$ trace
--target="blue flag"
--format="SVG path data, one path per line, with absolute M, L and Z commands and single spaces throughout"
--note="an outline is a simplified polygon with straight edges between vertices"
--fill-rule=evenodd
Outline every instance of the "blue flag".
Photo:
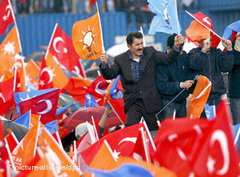
M 149 170 L 139 165 L 133 164 L 128 164 L 126 163 L 115 169 L 110 171 L 106 171 L 97 169 L 92 169 L 88 168 L 85 170 L 94 173 L 96 177 L 123 177 L 121 176 L 128 177 L 153 177 L 153 176 Z
M 25 126 L 29 128 L 30 128 L 31 115 L 31 111 L 29 111 L 23 115 L 19 117 L 15 120 L 14 121 L 14 122 Z
M 117 78 L 115 78 L 112 85 L 110 89 L 110 96 L 114 99 L 120 98 L 122 96 L 122 92 L 121 92 L 117 90 L 117 86 L 119 81 L 120 76 L 118 74 Z
M 208 120 L 212 120 L 215 116 L 216 110 L 215 105 L 213 105 L 205 104 L 204 109 L 205 107 L 205 113 Z
M 240 123 L 233 126 L 233 127 L 234 141 L 237 135 L 237 133 L 240 127 Z M 240 136 L 239 136 L 236 142 L 236 146 L 239 142 L 239 141 L 240 137 L 239 139 Z
M 230 39 L 231 39 L 232 35 L 233 30 L 234 31 L 237 32 L 235 33 L 240 32 L 240 20 L 237 21 L 233 23 L 232 23 L 226 27 L 224 31 L 223 38 Z
M 99 106 L 95 99 L 94 98 L 91 94 L 86 94 L 85 105 L 86 108 L 91 107 L 98 107 Z
M 156 14 L 153 18 L 151 23 L 150 28 L 148 33 L 150 34 L 154 34 L 157 32 L 162 32 L 170 34 L 177 33 L 177 34 L 181 32 L 181 27 L 179 23 L 178 18 L 177 11 L 176 0 L 148 0 L 149 5 L 148 5 L 151 11 Z
M 56 116 L 57 116 L 62 113 L 64 112 L 69 108 L 75 104 L 73 102 L 72 104 L 64 106 L 65 107 L 58 108 L 56 112 Z
M 44 127 L 52 134 L 54 134 L 57 130 L 58 132 L 58 124 L 57 120 L 55 120 L 46 124 L 45 125 Z
M 14 97 L 17 107 L 17 111 L 20 116 L 21 114 L 19 103 L 28 99 L 35 98 L 33 97 L 39 96 L 46 93 L 56 90 L 57 90 L 57 88 L 53 88 L 53 89 L 35 90 L 28 92 L 18 92 L 14 93 Z

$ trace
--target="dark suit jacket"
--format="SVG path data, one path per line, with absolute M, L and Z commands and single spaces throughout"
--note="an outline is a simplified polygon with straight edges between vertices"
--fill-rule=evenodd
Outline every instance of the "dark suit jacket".
M 146 108 L 147 112 L 151 113 L 157 111 L 161 109 L 161 99 L 159 94 L 157 90 L 155 79 L 155 68 L 157 64 L 167 64 L 173 62 L 177 57 L 179 53 L 173 50 L 169 54 L 162 52 L 157 51 L 152 47 L 145 47 L 143 53 L 144 54 L 141 60 L 141 75 L 139 81 L 137 82 L 134 81 L 132 75 L 130 56 L 130 51 L 125 52 L 115 57 L 114 61 L 112 66 L 104 65 L 100 64 L 100 70 L 102 74 L 105 79 L 112 79 L 120 75 L 121 82 L 123 87 L 123 91 L 124 105 L 125 113 L 128 109 L 141 94 L 142 96 L 143 102 Z

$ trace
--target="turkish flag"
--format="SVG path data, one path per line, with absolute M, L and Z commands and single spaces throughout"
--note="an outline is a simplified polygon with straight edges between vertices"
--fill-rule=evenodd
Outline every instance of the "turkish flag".
M 8 112 L 9 108 L 14 105 L 13 94 L 13 87 L 14 79 L 12 76 L 12 78 L 2 82 L 0 82 L 0 107 L 1 107 L 0 111 L 0 115 L 3 115 Z
M 19 143 L 19 142 L 16 137 L 13 131 L 11 131 L 11 129 L 6 130 L 10 133 L 4 137 L 4 142 L 5 146 L 1 154 L 1 160 L 2 158 L 5 162 L 8 158 L 9 160 L 9 158 L 8 152 L 6 147 L 7 145 L 10 151 L 10 153 L 12 152 Z
M 44 89 L 48 89 L 53 88 L 53 71 L 48 67 L 47 66 L 46 62 L 45 55 L 43 55 L 42 60 L 42 65 L 40 73 L 39 82 L 38 89 L 40 90 Z
M 74 68 L 78 63 L 80 58 L 75 51 L 75 50 L 72 43 L 72 39 L 56 24 L 52 37 L 51 44 L 50 42 L 49 50 L 52 55 L 56 57 L 56 58 L 59 62 L 61 64 L 68 69 L 69 72 L 73 72 L 71 71 L 75 69 Z
M 74 77 L 71 77 L 68 82 L 67 84 L 62 90 L 63 94 L 66 91 L 75 99 L 81 103 L 83 106 L 85 103 L 85 96 L 87 93 L 87 92 L 86 88 L 91 85 L 91 81 L 90 79 Z
M 55 89 L 55 90 L 49 92 L 23 101 L 19 103 L 20 108 L 21 110 L 21 114 L 25 114 L 27 112 L 31 109 L 31 113 L 39 115 L 41 115 L 40 121 L 44 124 L 45 124 L 52 121 L 56 119 L 56 110 L 57 108 L 60 91 L 59 89 Z
M 163 121 L 159 130 L 154 139 L 157 149 L 153 155 L 154 160 L 158 161 L 162 166 L 166 167 L 175 172 L 176 172 L 179 177 L 188 176 L 192 175 L 198 177 L 204 176 L 205 177 L 237 177 L 239 174 L 239 159 L 237 150 L 233 143 L 234 141 L 230 120 L 231 118 L 229 110 L 225 101 L 221 101 L 217 109 L 217 113 L 215 119 L 211 121 L 204 119 L 200 119 L 196 120 L 192 119 L 185 119 L 185 118 L 173 120 L 168 119 Z
M 190 15 L 202 25 L 209 30 L 210 30 L 210 32 L 212 36 L 212 47 L 217 47 L 221 40 L 218 36 L 213 33 L 214 30 L 213 29 L 212 20 L 207 16 L 200 12 L 195 13 L 197 14 L 192 14 L 188 12 L 186 12 Z
M 133 155 L 137 140 L 138 137 L 140 133 L 139 129 L 144 126 L 142 125 L 144 124 L 140 123 L 135 125 L 134 125 L 108 134 L 95 143 L 91 146 L 80 153 L 85 162 L 89 165 L 92 161 L 95 156 L 101 147 L 101 146 L 105 139 L 107 141 L 112 149 L 113 149 L 115 155 L 118 155 L 132 157 Z
M 14 22 L 14 17 L 15 19 L 13 12 L 12 6 L 10 2 L 10 0 L 2 0 L 2 2 L 0 4 L 0 25 L 1 23 L 0 28 L 0 35 L 4 34 L 8 26 Z
M 100 101 L 97 101 L 100 106 L 102 106 L 104 101 L 103 98 L 104 100 L 106 90 L 111 81 L 105 80 L 102 75 L 101 75 L 97 77 L 87 89 L 86 87 L 87 92 L 92 95 L 93 95 L 96 100 L 100 99 L 98 100 Z
M 124 109 L 124 102 L 123 98 L 119 98 L 117 99 L 113 99 L 109 101 L 109 102 L 111 106 L 114 110 L 115 112 L 124 124 L 126 123 L 126 115 Z
M 87 19 L 76 22 L 73 26 L 72 30 L 72 34 L 73 44 L 76 51 L 79 56 L 84 59 L 89 60 L 95 60 L 99 58 L 102 52 L 102 44 L 101 27 L 98 13 L 94 14 L 94 15 Z

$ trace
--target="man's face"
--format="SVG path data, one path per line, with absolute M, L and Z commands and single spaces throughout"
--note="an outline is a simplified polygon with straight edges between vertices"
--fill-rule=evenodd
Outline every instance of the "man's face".
M 239 31 L 236 35 L 236 40 L 239 41 L 240 41 L 240 33 Z
M 137 38 L 133 38 L 133 42 L 132 45 L 129 45 L 128 43 L 128 47 L 130 50 L 133 58 L 139 58 L 143 53 L 144 46 L 143 43 L 143 38 L 139 39 Z

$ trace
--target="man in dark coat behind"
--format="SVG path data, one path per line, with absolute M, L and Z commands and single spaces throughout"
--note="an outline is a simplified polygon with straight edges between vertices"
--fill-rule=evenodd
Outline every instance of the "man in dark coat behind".
M 165 119 L 166 118 L 170 118 L 173 114 L 175 109 L 176 113 L 175 117 L 186 117 L 186 99 L 189 95 L 189 89 L 193 86 L 196 73 L 193 72 L 189 69 L 188 64 L 188 56 L 186 52 L 181 50 L 181 52 L 177 59 L 178 60 L 173 63 L 168 65 L 161 65 L 157 66 L 156 71 L 156 78 L 157 88 L 160 94 L 162 101 L 162 107 L 166 107 L 162 111 L 161 116 L 161 120 Z M 174 37 L 178 34 L 174 33 L 167 38 L 167 51 L 168 53 L 172 50 L 174 42 Z M 176 97 L 175 101 L 172 99 Z M 185 89 L 183 92 L 181 90 Z M 168 106 L 166 105 L 169 104 Z
M 189 67 L 193 70 L 206 77 L 212 82 L 212 87 L 207 103 L 212 106 L 217 106 L 220 101 L 221 97 L 226 96 L 226 88 L 224 87 L 224 83 L 222 75 L 222 72 L 228 72 L 232 70 L 234 62 L 234 57 L 232 49 L 232 44 L 230 40 L 222 39 L 222 43 L 225 48 L 226 48 L 226 52 L 224 52 L 219 49 L 212 47 L 211 48 L 212 42 L 212 38 L 210 35 L 209 37 L 199 42 L 199 47 L 193 49 L 188 53 L 189 57 Z M 202 117 L 204 116 L 206 115 L 202 115 Z
M 102 63 L 100 65 L 100 70 L 102 74 L 105 79 L 112 79 L 120 75 L 120 77 L 123 88 L 124 107 L 126 114 L 126 120 L 127 118 L 126 126 L 130 126 L 139 123 L 139 122 L 143 116 L 150 130 L 156 130 L 157 128 L 155 113 L 161 108 L 161 99 L 156 87 L 155 74 L 155 69 L 157 64 L 168 64 L 176 60 L 176 59 L 179 54 L 179 48 L 182 43 L 183 45 L 183 39 L 182 35 L 176 35 L 173 50 L 169 53 L 157 51 L 152 47 L 143 47 L 143 37 L 142 33 L 138 32 L 130 32 L 127 37 L 127 43 L 129 50 L 120 55 L 115 57 L 113 65 L 109 66 L 107 63 L 108 59 L 106 53 L 102 53 L 100 59 Z

